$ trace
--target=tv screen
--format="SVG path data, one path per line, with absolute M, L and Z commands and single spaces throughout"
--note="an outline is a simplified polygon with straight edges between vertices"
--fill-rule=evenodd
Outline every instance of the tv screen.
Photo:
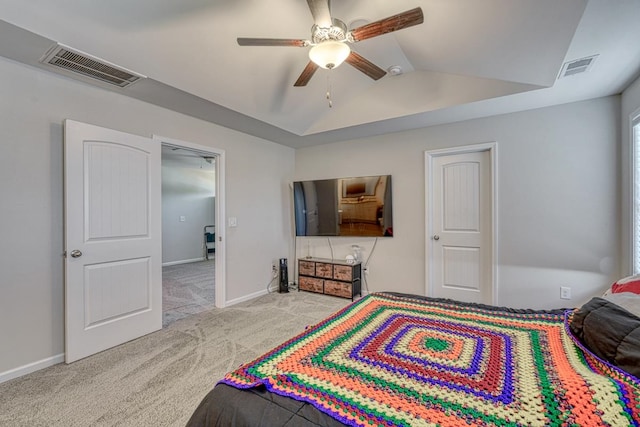
M 366 237 L 393 237 L 392 210 L 392 188 L 390 175 L 372 176 L 303 181 L 294 182 L 294 204 L 296 236 L 343 236 Z

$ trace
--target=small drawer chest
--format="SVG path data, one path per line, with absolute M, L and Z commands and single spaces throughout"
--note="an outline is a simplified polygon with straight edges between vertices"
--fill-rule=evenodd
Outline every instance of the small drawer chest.
M 361 295 L 361 288 L 362 270 L 361 263 L 350 263 L 328 259 L 318 258 L 304 258 L 298 260 L 298 289 L 301 290 L 354 299 L 355 295 Z

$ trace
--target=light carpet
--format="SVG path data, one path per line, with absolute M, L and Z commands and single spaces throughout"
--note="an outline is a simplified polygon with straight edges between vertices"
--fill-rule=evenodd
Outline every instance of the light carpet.
M 350 300 L 305 292 L 291 292 L 286 294 L 273 293 L 224 309 L 215 309 L 179 320 L 162 330 L 69 365 L 60 364 L 8 382 L 0 384 L 0 426 L 184 426 L 199 402 L 224 374 L 251 360 L 345 306 Z
M 197 313 L 207 311 L 215 307 L 215 259 L 203 261 L 162 267 L 163 297 L 163 328 L 175 321 Z

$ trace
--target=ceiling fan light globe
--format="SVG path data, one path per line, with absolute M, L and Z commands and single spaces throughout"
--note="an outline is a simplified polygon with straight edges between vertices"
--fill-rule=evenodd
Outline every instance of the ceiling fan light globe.
M 326 69 L 332 69 L 337 67 L 345 61 L 352 51 L 346 43 L 337 41 L 329 40 L 316 45 L 311 48 L 309 52 L 309 59 L 320 67 Z

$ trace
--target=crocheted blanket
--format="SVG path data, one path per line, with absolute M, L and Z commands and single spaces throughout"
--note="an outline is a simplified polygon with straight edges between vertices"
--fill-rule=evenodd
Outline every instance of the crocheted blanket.
M 566 322 L 571 313 L 513 312 L 440 301 L 428 301 L 378 292 L 363 298 L 255 360 L 226 375 L 221 382 L 239 388 L 248 388 L 264 385 L 271 392 L 307 402 L 347 425 L 384 426 L 590 426 L 615 426 L 640 425 L 640 382 L 635 378 L 599 360 L 580 345 L 568 331 Z

